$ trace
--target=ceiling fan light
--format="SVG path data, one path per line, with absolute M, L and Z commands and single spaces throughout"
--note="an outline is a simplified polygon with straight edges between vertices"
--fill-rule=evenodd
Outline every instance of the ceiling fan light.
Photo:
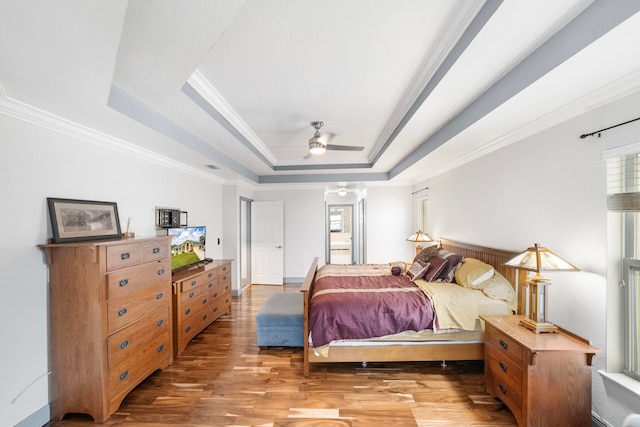
M 309 152 L 312 154 L 321 154 L 325 152 L 326 148 L 326 147 L 323 143 L 319 141 L 318 137 L 314 136 L 309 141 Z

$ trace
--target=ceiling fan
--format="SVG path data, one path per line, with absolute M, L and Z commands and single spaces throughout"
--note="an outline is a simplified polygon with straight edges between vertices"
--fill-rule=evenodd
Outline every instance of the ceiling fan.
M 325 143 L 320 140 L 321 136 L 319 130 L 325 124 L 321 121 L 314 121 L 310 123 L 316 130 L 313 136 L 309 141 L 309 154 L 321 154 L 325 152 L 325 150 L 348 151 L 361 151 L 365 148 L 361 146 L 353 146 L 337 145 L 329 144 Z

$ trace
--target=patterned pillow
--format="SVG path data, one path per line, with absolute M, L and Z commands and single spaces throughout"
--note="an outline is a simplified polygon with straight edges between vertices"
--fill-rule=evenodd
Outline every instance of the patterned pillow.
M 433 245 L 425 248 L 422 251 L 416 255 L 413 261 L 414 263 L 419 260 L 425 262 L 429 262 L 430 258 L 438 254 L 438 249 L 437 245 Z
M 422 278 L 429 267 L 429 263 L 425 263 L 419 260 L 412 264 L 412 265 L 406 273 L 410 280 L 414 281 Z
M 425 274 L 423 279 L 428 282 L 432 282 L 436 280 L 436 279 L 448 263 L 446 259 L 441 258 L 437 256 L 435 256 L 430 259 L 429 268 Z
M 455 273 L 461 266 L 463 261 L 463 257 L 461 255 L 447 251 L 441 248 L 438 252 L 438 256 L 448 261 L 445 267 L 441 272 L 435 281 L 442 282 L 446 282 L 450 283 L 454 281 Z

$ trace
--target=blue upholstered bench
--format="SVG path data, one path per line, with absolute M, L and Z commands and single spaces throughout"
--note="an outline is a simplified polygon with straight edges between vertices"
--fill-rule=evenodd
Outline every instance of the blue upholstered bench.
M 265 304 L 260 310 L 256 317 L 256 321 L 258 329 L 257 336 L 257 342 L 260 347 L 278 346 L 293 347 L 303 347 L 304 343 L 303 297 L 302 293 L 296 292 L 294 293 L 281 293 L 271 295 Z

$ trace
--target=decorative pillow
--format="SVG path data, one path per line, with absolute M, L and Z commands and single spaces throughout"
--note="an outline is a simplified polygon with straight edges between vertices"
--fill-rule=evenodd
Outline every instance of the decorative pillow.
M 429 267 L 429 263 L 425 263 L 419 260 L 414 262 L 407 272 L 407 276 L 408 276 L 410 280 L 414 281 L 422 278 Z
M 465 258 L 463 264 L 455 273 L 455 281 L 461 286 L 474 289 L 477 289 L 480 284 L 490 279 L 494 276 L 495 270 L 492 266 L 474 258 Z
M 432 245 L 425 248 L 419 253 L 415 256 L 414 261 L 415 262 L 418 260 L 425 262 L 429 262 L 430 258 L 438 254 L 438 250 L 437 243 L 436 245 Z
M 447 251 L 441 248 L 438 252 L 438 256 L 442 258 L 447 260 L 447 263 L 435 281 L 442 282 L 446 282 L 450 283 L 454 281 L 455 275 L 455 271 L 461 267 L 463 259 L 461 255 Z
M 401 268 L 397 266 L 393 266 L 391 269 L 391 274 L 395 276 L 399 276 L 403 273 L 402 272 Z
M 423 279 L 428 282 L 433 282 L 439 275 L 445 267 L 448 261 L 444 259 L 437 256 L 430 258 L 429 267 L 424 276 Z
M 388 264 L 392 267 L 393 270 L 393 267 L 398 267 L 400 270 L 400 275 L 405 274 L 405 273 L 407 269 L 407 265 L 405 262 L 401 261 L 396 261 L 398 262 L 392 262 Z

